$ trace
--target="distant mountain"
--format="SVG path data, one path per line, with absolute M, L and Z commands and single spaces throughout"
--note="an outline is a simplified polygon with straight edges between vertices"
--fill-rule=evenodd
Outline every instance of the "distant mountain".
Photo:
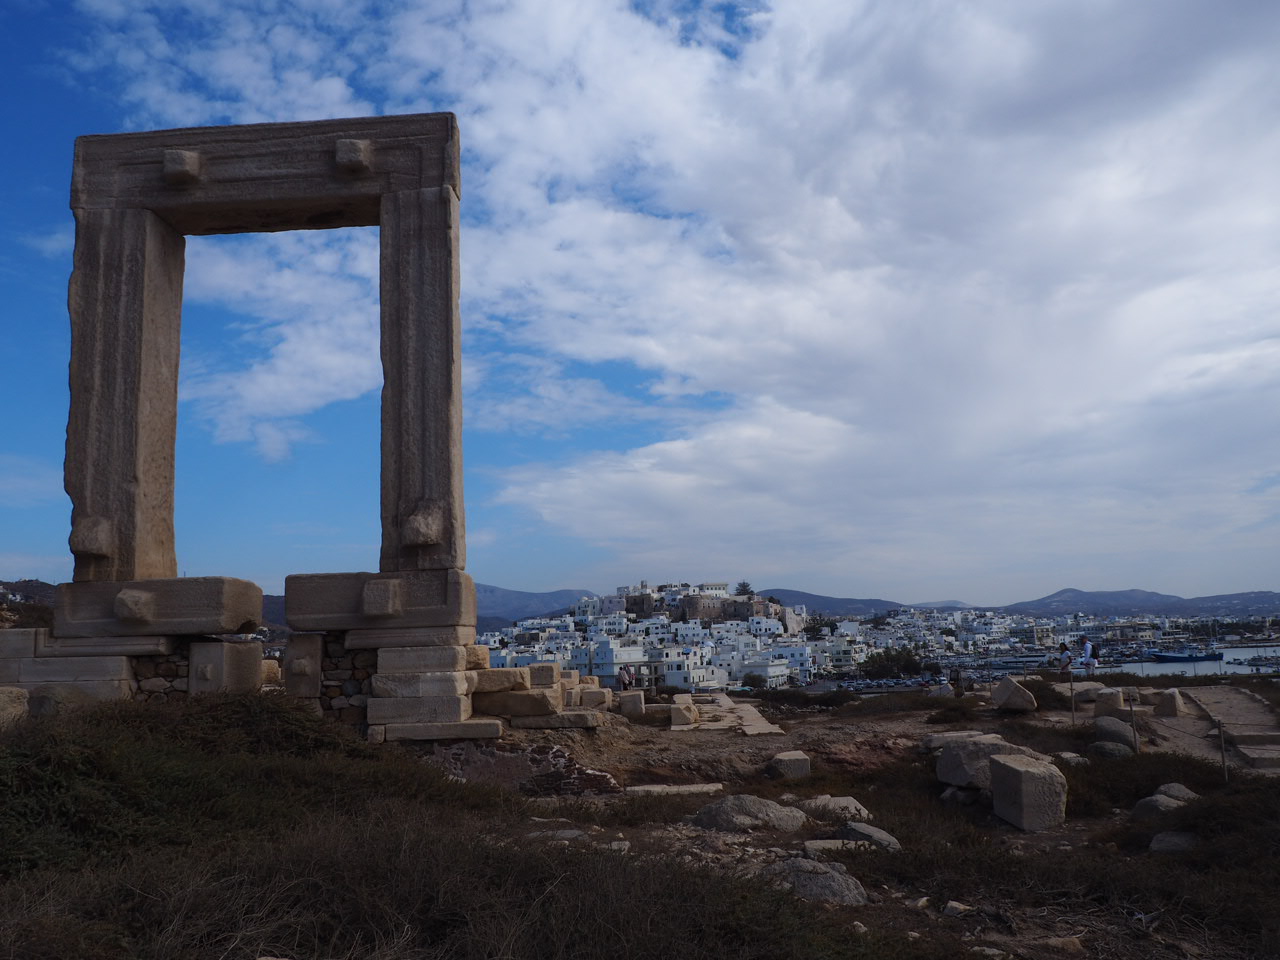
M 584 597 L 597 597 L 594 592 L 587 590 L 566 589 L 540 593 L 511 590 L 489 585 L 476 583 L 478 613 L 492 617 L 501 617 L 509 621 L 547 615 L 571 606 Z
M 17 581 L 0 581 L 0 588 L 10 594 L 22 596 L 31 602 L 53 606 L 56 589 L 55 585 L 36 580 L 19 580 Z
M 998 609 L 1011 613 L 1038 616 L 1060 616 L 1078 612 L 1092 615 L 1113 616 L 1238 617 L 1280 615 L 1280 592 L 1260 591 L 1186 599 L 1176 596 L 1135 589 L 1122 591 L 1083 591 L 1076 589 L 1065 589 L 1040 599 L 1013 604 Z
M 953 600 L 939 601 L 915 603 L 907 605 L 912 608 L 942 610 L 975 609 L 976 605 L 970 604 L 963 601 Z
M 872 616 L 905 606 L 901 603 L 879 599 L 836 598 L 780 588 L 756 590 L 757 595 L 763 597 L 775 597 L 785 606 L 790 607 L 804 605 L 810 615 L 823 615 L 831 617 L 844 616 Z

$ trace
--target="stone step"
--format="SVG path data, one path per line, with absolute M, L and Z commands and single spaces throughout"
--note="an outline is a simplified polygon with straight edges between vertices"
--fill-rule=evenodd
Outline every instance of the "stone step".
M 1237 747 L 1240 753 L 1255 769 L 1280 769 L 1280 746 L 1269 746 L 1247 745 Z

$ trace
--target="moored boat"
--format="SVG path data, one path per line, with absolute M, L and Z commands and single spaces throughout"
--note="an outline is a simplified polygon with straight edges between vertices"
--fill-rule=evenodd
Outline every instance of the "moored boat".
M 1184 650 L 1182 651 L 1151 651 L 1151 658 L 1157 662 L 1194 662 L 1221 661 L 1223 657 L 1223 651 L 1193 650 Z

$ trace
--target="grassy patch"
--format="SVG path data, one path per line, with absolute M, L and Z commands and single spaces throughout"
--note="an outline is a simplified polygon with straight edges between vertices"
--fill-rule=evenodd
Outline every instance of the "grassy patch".
M 1126 824 L 1103 838 L 1119 842 L 1120 850 L 1105 844 L 1019 857 L 994 838 L 984 813 L 973 808 L 954 808 L 937 801 L 938 788 L 929 763 L 908 762 L 876 771 L 874 784 L 860 787 L 859 796 L 876 814 L 876 824 L 903 840 L 903 852 L 862 851 L 845 860 L 863 883 L 882 883 L 923 891 L 938 899 L 984 899 L 1035 908 L 1050 902 L 1059 914 L 1095 912 L 1103 906 L 1207 926 L 1221 942 L 1255 956 L 1275 956 L 1280 949 L 1280 915 L 1269 903 L 1280 882 L 1280 782 L 1251 776 L 1223 790 L 1215 767 L 1184 757 L 1153 754 L 1122 761 L 1069 768 L 1069 817 L 1083 803 L 1096 803 L 1098 814 L 1128 807 L 1163 783 L 1177 781 L 1206 792 L 1205 798 L 1137 829 Z M 1175 856 L 1146 854 L 1146 847 L 1155 831 L 1185 829 L 1203 838 L 1195 852 Z
M 21 726 L 0 739 L 0 956 L 36 960 L 250 960 L 263 956 L 356 960 L 589 960 L 688 956 L 714 960 L 805 960 L 842 957 L 935 960 L 953 954 L 937 943 L 852 933 L 854 911 L 817 909 L 759 883 L 715 874 L 667 859 L 551 846 L 528 840 L 531 813 L 544 811 L 515 795 L 448 780 L 408 752 L 371 749 L 282 697 L 191 698 L 161 710 L 124 703 Z M 576 819 L 623 824 L 670 822 L 706 802 L 707 798 L 638 796 L 607 807 L 565 805 Z
M 932 724 L 971 724 L 979 719 L 981 704 L 977 698 L 967 696 L 959 699 L 953 698 L 942 698 L 934 701 L 942 705 L 926 718 L 926 722 Z

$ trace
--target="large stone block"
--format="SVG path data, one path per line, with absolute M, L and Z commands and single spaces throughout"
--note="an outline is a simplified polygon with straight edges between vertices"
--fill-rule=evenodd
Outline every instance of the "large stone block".
M 475 684 L 473 690 L 477 693 L 486 693 L 525 690 L 530 689 L 531 683 L 528 669 L 523 667 L 516 668 L 493 668 L 471 671 Z
M 631 690 L 618 693 L 619 710 L 623 716 L 633 719 L 643 718 L 645 714 L 645 695 L 643 690 Z
M 37 655 L 36 651 L 37 635 L 42 634 L 47 635 L 49 631 L 44 629 L 28 628 L 18 628 L 16 629 L 0 629 L 0 660 L 9 659 L 29 658 Z
M 474 583 L 469 575 L 457 570 L 422 570 L 382 573 L 300 574 L 286 577 L 286 616 L 289 626 L 297 630 L 376 630 L 430 627 L 475 626 L 476 615 Z
M 1183 716 L 1190 713 L 1185 704 L 1179 689 L 1173 688 L 1157 692 L 1153 709 L 1154 716 L 1173 717 Z
M 247 633 L 257 630 L 262 621 L 262 590 L 249 581 L 223 577 L 202 577 L 118 582 L 77 582 L 57 585 L 54 636 L 59 637 L 129 637 Z
M 579 675 L 579 683 L 584 686 L 598 687 L 600 686 L 599 677 L 592 675 Z
M 37 658 L 19 661 L 19 682 L 27 684 L 57 683 L 87 681 L 134 681 L 134 675 L 131 662 L 128 657 L 117 656 L 113 657 Z
M 595 711 L 575 709 L 556 714 L 537 716 L 512 716 L 509 720 L 510 726 L 515 729 L 593 729 L 599 726 L 602 721 L 601 715 Z
M 319 697 L 321 693 L 325 636 L 318 633 L 294 633 L 290 637 L 283 656 L 282 672 L 286 693 L 292 696 L 308 698 Z
M 451 723 L 467 720 L 472 715 L 472 701 L 468 696 L 447 696 L 396 697 L 390 698 L 370 697 L 367 706 L 367 719 L 370 724 L 379 724 Z M 388 739 L 397 739 L 391 735 L 388 730 Z
M 585 708 L 600 710 L 608 710 L 612 705 L 613 692 L 607 688 L 586 688 L 581 695 L 581 705 Z
M 190 644 L 189 657 L 189 692 L 194 694 L 217 692 L 243 693 L 261 690 L 263 650 L 259 641 L 240 642 L 196 641 Z
M 440 627 L 350 630 L 346 632 L 344 641 L 347 649 L 369 649 L 386 647 L 439 646 L 475 646 L 475 626 L 447 626 Z
M 64 479 L 73 506 L 69 546 L 75 558 L 73 578 L 77 583 L 152 580 L 177 577 L 173 522 L 174 447 L 177 416 L 177 388 L 185 240 L 179 231 L 143 203 L 124 209 L 90 209 L 73 202 L 76 221 L 74 264 L 68 295 L 71 330 L 70 395 Z M 76 180 L 82 172 L 78 158 Z
M 996 754 L 989 759 L 990 783 L 994 814 L 1022 830 L 1032 832 L 1050 829 L 1064 822 L 1067 797 L 1067 781 L 1054 764 L 1027 756 L 1005 755 Z
M 469 670 L 484 670 L 490 668 L 490 648 L 484 645 L 474 644 L 466 648 L 466 661 L 465 668 Z
M 990 785 L 989 757 L 996 755 L 1015 755 L 1024 756 L 1050 763 L 1050 758 L 1031 749 L 1007 743 L 999 735 L 989 734 L 983 736 L 954 740 L 946 744 L 939 753 L 936 766 L 936 775 L 940 781 L 956 786 L 989 789 Z
M 1125 702 L 1124 692 L 1120 689 L 1110 688 L 1104 688 L 1097 691 L 1094 706 L 1094 717 L 1111 717 L 1127 719 L 1129 715 L 1129 709 Z
M 465 669 L 467 660 L 466 648 L 453 646 L 447 647 L 418 647 L 396 648 L 384 647 L 378 649 L 377 670 L 378 674 L 401 673 L 451 672 Z
M 380 571 L 404 571 L 466 568 L 463 501 L 460 285 L 458 191 L 454 185 L 389 192 L 382 197 L 379 217 L 381 254 L 381 349 L 383 369 L 381 505 L 382 535 Z
M 459 722 L 419 723 L 394 723 L 386 724 L 383 734 L 385 740 L 439 740 L 488 738 L 499 738 L 503 731 L 503 724 L 498 718 L 474 718 Z
M 478 693 L 473 695 L 474 710 L 491 715 L 508 717 L 523 716 L 543 716 L 561 712 L 563 705 L 560 701 L 561 695 L 558 687 L 554 688 L 502 692 Z
M 691 703 L 673 703 L 670 710 L 670 721 L 673 726 L 681 726 L 696 723 L 699 719 L 699 710 L 697 706 Z
M 53 636 L 50 631 L 43 630 L 36 640 L 36 656 L 47 657 L 116 656 L 167 656 L 173 653 L 177 647 L 176 638 L 171 636 L 61 637 Z
M 1036 711 L 1038 705 L 1036 699 L 1030 692 L 1010 677 L 1006 676 L 998 682 L 992 692 L 992 698 L 996 708 L 1005 711 L 1023 713 Z
M 471 686 L 476 675 L 474 671 L 454 671 L 456 672 L 398 673 L 377 674 L 372 677 L 372 694 L 376 698 L 415 697 L 452 697 L 463 696 L 471 692 Z
M 532 687 L 549 687 L 559 683 L 560 669 L 557 663 L 532 663 L 528 667 Z
M 567 708 L 576 708 L 581 706 L 581 689 L 576 685 L 565 689 L 563 680 L 561 684 L 562 689 L 563 705 Z
M 771 760 L 769 766 L 772 772 L 783 779 L 794 779 L 809 776 L 811 772 L 811 759 L 802 751 L 797 750 L 778 753 Z

